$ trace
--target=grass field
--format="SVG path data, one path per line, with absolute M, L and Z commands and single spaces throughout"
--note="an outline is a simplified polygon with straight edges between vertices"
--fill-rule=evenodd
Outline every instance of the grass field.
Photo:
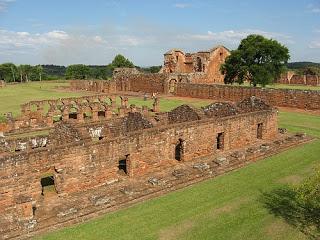
M 286 240 L 300 240 L 307 239 L 304 235 L 280 219 L 270 214 L 261 201 L 264 192 L 268 192 L 284 184 L 297 183 L 313 172 L 313 167 L 320 165 L 320 139 L 311 143 L 295 148 L 227 174 L 163 196 L 141 203 L 129 208 L 112 213 L 80 225 L 64 229 L 36 238 L 44 240 L 77 239 L 91 240 L 96 239 L 158 239 L 162 240 L 179 239 L 206 239 L 265 240 L 269 239 Z M 62 84 L 52 83 L 45 84 L 33 83 L 31 84 L 10 86 L 4 89 L 0 89 L 0 113 L 11 111 L 17 113 L 19 104 L 35 99 L 45 99 L 80 95 L 75 93 L 55 91 L 55 87 Z M 289 112 L 279 112 L 280 127 L 284 127 L 291 131 L 305 132 L 316 137 L 320 138 L 320 116 Z M 178 100 L 174 99 L 168 100 L 163 99 L 160 103 L 162 110 L 169 110 L 185 102 L 192 104 L 197 107 L 209 104 L 209 100 Z M 144 101 L 140 98 L 130 98 L 129 104 L 146 105 L 151 107 L 152 101 Z

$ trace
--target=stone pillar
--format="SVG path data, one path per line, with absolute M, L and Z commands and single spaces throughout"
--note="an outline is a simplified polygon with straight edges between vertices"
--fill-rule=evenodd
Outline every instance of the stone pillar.
M 37 113 L 42 116 L 43 114 L 43 103 L 39 103 L 38 105 L 37 103 Z
M 108 107 L 105 112 L 105 115 L 106 119 L 111 119 L 113 117 L 113 113 Z
M 53 127 L 54 123 L 53 125 L 53 113 L 52 112 L 48 112 L 47 117 L 47 123 L 48 127 Z
M 77 121 L 80 123 L 84 123 L 84 112 L 80 109 L 77 113 Z
M 116 108 L 116 96 L 111 96 L 110 98 L 111 104 L 111 108 L 114 109 Z
M 64 121 L 68 121 L 69 119 L 69 109 L 65 108 L 62 113 L 62 120 Z
M 93 106 L 92 109 L 92 121 L 98 121 L 99 119 L 99 118 L 98 114 L 99 110 L 98 106 Z
M 136 106 L 133 104 L 131 104 L 130 107 L 130 112 L 132 113 L 136 112 Z
M 157 97 L 155 98 L 154 99 L 153 108 L 153 112 L 159 112 L 160 111 L 159 100 Z
M 125 109 L 122 107 L 117 108 L 119 109 L 119 117 L 124 117 L 125 115 Z
M 143 116 L 148 117 L 149 115 L 149 110 L 147 106 L 142 106 L 142 112 Z
M 25 104 L 27 105 L 23 105 L 25 106 L 24 111 L 25 115 L 30 115 L 31 109 L 30 104 Z

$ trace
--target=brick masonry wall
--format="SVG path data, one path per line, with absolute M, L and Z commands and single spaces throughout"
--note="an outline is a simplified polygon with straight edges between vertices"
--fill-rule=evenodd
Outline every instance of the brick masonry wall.
M 275 81 L 277 83 L 286 84 L 299 85 L 318 86 L 320 85 L 320 83 L 319 76 L 313 75 L 299 75 L 292 73 L 294 72 L 288 72 L 290 73 L 282 74 L 280 78 Z
M 281 89 L 261 88 L 241 87 L 222 85 L 187 84 L 179 83 L 177 87 L 175 95 L 177 96 L 210 99 L 221 101 L 231 101 L 235 102 L 240 101 L 251 96 L 255 96 L 261 99 L 267 103 L 274 106 L 284 107 L 288 107 L 311 110 L 320 110 L 320 91 L 308 90 L 297 90 Z
M 93 92 L 103 92 L 110 93 L 115 92 L 116 88 L 116 85 L 114 81 L 108 80 L 71 80 L 70 83 L 71 90 L 95 91 Z
M 121 176 L 118 169 L 120 159 L 127 159 L 128 175 L 133 178 L 168 168 L 177 163 L 176 156 L 176 147 L 179 142 L 183 142 L 181 157 L 182 162 L 192 162 L 199 158 L 220 153 L 226 151 L 252 145 L 257 142 L 257 123 L 263 123 L 263 140 L 270 140 L 277 137 L 277 113 L 273 110 L 267 110 L 236 115 L 217 119 L 213 118 L 167 125 L 129 132 L 124 136 L 93 141 L 87 139 L 59 145 L 51 145 L 23 152 L 16 152 L 0 157 L 0 224 L 0 232 L 9 232 L 23 227 L 25 223 L 30 227 L 30 221 L 35 218 L 32 213 L 32 206 L 44 205 L 40 178 L 47 176 L 53 176 L 57 193 L 62 196 L 96 188 L 105 184 L 118 181 Z M 217 134 L 224 131 L 224 150 L 217 150 Z M 43 214 L 53 214 L 51 211 Z M 58 210 L 53 207 L 52 211 Z
M 131 74 L 119 73 L 114 76 L 114 81 L 116 81 L 116 87 L 117 91 L 122 91 L 145 92 L 150 93 L 155 92 L 162 93 L 166 93 L 167 89 L 166 83 L 168 78 L 168 74 L 163 74 L 157 73 L 153 74 L 149 73 L 145 74 Z

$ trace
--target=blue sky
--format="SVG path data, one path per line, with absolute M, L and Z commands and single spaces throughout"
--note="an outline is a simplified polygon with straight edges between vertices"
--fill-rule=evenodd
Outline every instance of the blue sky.
M 66 65 L 78 63 L 91 64 L 108 64 L 116 54 L 121 53 L 130 59 L 137 65 L 147 66 L 152 65 L 161 65 L 163 61 L 163 53 L 172 48 L 180 48 L 186 52 L 190 52 L 208 49 L 216 45 L 224 45 L 230 49 L 235 49 L 241 40 L 249 34 L 256 33 L 278 40 L 289 48 L 291 56 L 291 61 L 309 61 L 320 62 L 320 0 L 272 0 L 266 1 L 238 0 L 179 0 L 175 1 L 167 0 L 104 0 L 0 0 L 0 62 L 7 62 L 35 64 L 55 64 Z

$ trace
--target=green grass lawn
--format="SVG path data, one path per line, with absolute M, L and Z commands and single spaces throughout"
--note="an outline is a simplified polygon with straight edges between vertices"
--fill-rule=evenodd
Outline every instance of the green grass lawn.
M 36 239 L 50 240 L 67 239 L 153 239 L 216 239 L 237 240 L 241 239 L 252 240 L 267 240 L 271 239 L 284 240 L 297 240 L 308 239 L 303 234 L 289 225 L 279 218 L 274 217 L 264 206 L 261 200 L 262 194 L 283 185 L 296 183 L 312 173 L 314 168 L 319 165 L 320 155 L 320 139 L 308 144 L 292 149 L 232 172 L 168 194 L 136 205 L 127 209 L 121 210 L 73 227 L 65 228 L 59 231 L 47 234 Z M 320 137 L 320 116 L 288 112 L 280 112 L 280 126 L 293 131 L 305 132 L 316 137 Z M 173 107 L 180 102 L 169 104 L 168 109 Z

